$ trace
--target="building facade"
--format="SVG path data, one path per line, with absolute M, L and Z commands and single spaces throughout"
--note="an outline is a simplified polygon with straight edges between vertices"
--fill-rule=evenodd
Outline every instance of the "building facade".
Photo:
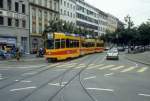
M 107 19 L 108 21 L 108 17 L 107 13 L 104 12 L 99 10 L 98 19 L 98 35 L 100 36 L 104 34 L 106 34 L 107 26 L 108 26 L 108 22 Z
M 29 23 L 28 6 L 28 1 L 26 0 L 0 0 L 0 49 L 5 49 L 7 47 L 17 47 L 21 49 L 25 52 L 28 53 L 29 51 Z
M 59 3 L 59 9 L 60 15 L 60 19 L 64 20 L 64 21 L 72 23 L 76 25 L 76 1 L 74 0 L 60 0 Z
M 117 18 L 110 14 L 106 14 L 108 15 L 107 22 L 107 31 L 111 32 L 115 32 L 116 31 L 118 26 L 118 22 Z
M 91 30 L 98 34 L 99 33 L 98 29 L 99 29 L 98 17 L 98 13 L 99 13 L 97 8 L 93 7 L 95 6 L 90 5 L 83 0 L 76 0 L 76 24 L 78 27 L 85 28 L 89 30 Z
M 31 50 L 29 51 L 33 52 L 38 49 L 43 47 L 43 43 L 44 43 L 42 39 L 42 35 L 45 28 L 49 25 L 49 21 L 54 19 L 59 18 L 59 0 L 30 0 L 30 4 L 29 2 L 30 8 L 29 6 L 30 12 L 30 44 Z

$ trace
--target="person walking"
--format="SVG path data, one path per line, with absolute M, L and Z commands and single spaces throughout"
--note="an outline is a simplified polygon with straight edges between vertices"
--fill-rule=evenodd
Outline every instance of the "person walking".
M 16 58 L 18 62 L 20 59 L 20 52 L 18 48 L 17 47 L 16 54 Z

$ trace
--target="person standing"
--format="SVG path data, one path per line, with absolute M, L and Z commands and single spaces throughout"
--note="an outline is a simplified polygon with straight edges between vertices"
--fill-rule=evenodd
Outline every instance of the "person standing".
M 16 58 L 18 62 L 20 59 L 20 52 L 18 48 L 17 47 L 16 54 Z

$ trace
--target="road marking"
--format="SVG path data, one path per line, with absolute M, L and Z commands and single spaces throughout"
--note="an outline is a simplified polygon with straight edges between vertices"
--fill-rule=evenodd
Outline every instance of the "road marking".
M 111 76 L 115 73 L 110 73 L 108 74 L 103 75 L 106 77 Z
M 8 70 L 10 69 L 0 69 L 0 71 L 3 71 Z
M 148 97 L 150 97 L 150 95 L 148 94 L 139 94 L 137 95 Z
M 33 75 L 37 73 L 38 72 L 28 72 L 30 73 L 26 73 L 22 74 L 22 76 L 31 75 Z
M 127 72 L 132 70 L 138 67 L 131 67 L 126 69 L 125 69 L 122 71 L 120 72 Z
M 136 72 L 141 73 L 147 70 L 148 68 L 149 67 L 144 67 L 140 69 Z
M 20 80 L 15 80 L 17 82 Z
M 114 90 L 113 89 L 109 89 L 97 88 L 87 88 L 85 89 L 92 90 L 96 90 L 103 91 L 114 92 Z
M 97 78 L 96 77 L 96 76 L 93 76 L 89 77 L 83 79 L 86 80 Z
M 34 86 L 32 87 L 20 88 L 16 89 L 12 89 L 10 90 L 11 92 L 15 91 L 26 90 L 31 89 L 35 89 L 37 87 Z
M 0 80 L 3 80 L 5 78 L 1 78 L 0 76 Z
M 33 81 L 28 81 L 24 80 L 20 82 L 27 83 L 31 83 Z
M 66 86 L 64 85 L 68 83 L 66 82 L 62 82 L 61 84 L 59 83 L 49 83 L 49 85 L 61 87 Z
M 97 65 L 90 67 L 86 68 L 88 69 L 93 69 L 97 67 L 103 66 L 105 64 L 99 64 L 101 65 Z
M 53 70 L 56 71 L 65 71 L 67 69 L 55 69 L 57 70 Z
M 85 67 L 86 66 L 80 66 L 78 67 L 74 68 L 77 69 Z
M 124 68 L 126 66 L 119 66 L 111 69 L 109 69 L 113 71 Z
M 102 70 L 110 68 L 116 66 L 114 65 L 110 65 L 106 66 L 99 68 L 99 70 Z
M 92 66 L 96 64 L 91 64 L 88 66 Z

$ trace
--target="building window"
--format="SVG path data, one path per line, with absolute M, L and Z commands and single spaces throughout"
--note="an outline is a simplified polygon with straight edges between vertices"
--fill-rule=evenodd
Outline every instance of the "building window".
M 69 15 L 69 10 L 68 12 L 68 17 Z
M 49 8 L 52 9 L 52 0 L 50 0 L 49 3 Z
M 54 10 L 57 11 L 57 3 L 55 1 L 54 6 Z
M 15 2 L 15 11 L 18 12 L 19 10 L 19 3 L 17 2 Z
M 0 25 L 3 25 L 4 23 L 4 19 L 1 15 L 0 17 Z
M 66 15 L 66 10 L 64 10 L 64 15 Z
M 45 7 L 47 7 L 47 0 L 45 0 Z
M 64 6 L 66 6 L 66 1 L 64 1 Z
M 38 17 L 39 15 L 39 20 L 42 20 L 42 12 L 43 11 L 39 10 L 39 14 Z
M 42 5 L 42 0 L 38 0 L 38 4 L 41 5 Z
M 12 18 L 8 18 L 8 26 L 12 26 Z
M 3 8 L 3 0 L 0 0 L 0 8 Z
M 69 3 L 67 3 L 67 7 L 69 8 Z
M 11 10 L 11 6 L 12 8 L 11 3 L 12 3 L 11 0 L 7 0 L 7 4 L 8 10 Z
M 22 27 L 25 28 L 26 28 L 26 21 L 24 20 L 22 20 Z
M 18 27 L 19 27 L 19 20 L 17 19 L 15 19 L 15 26 Z
M 25 4 L 22 4 L 22 13 L 26 14 L 25 13 Z

